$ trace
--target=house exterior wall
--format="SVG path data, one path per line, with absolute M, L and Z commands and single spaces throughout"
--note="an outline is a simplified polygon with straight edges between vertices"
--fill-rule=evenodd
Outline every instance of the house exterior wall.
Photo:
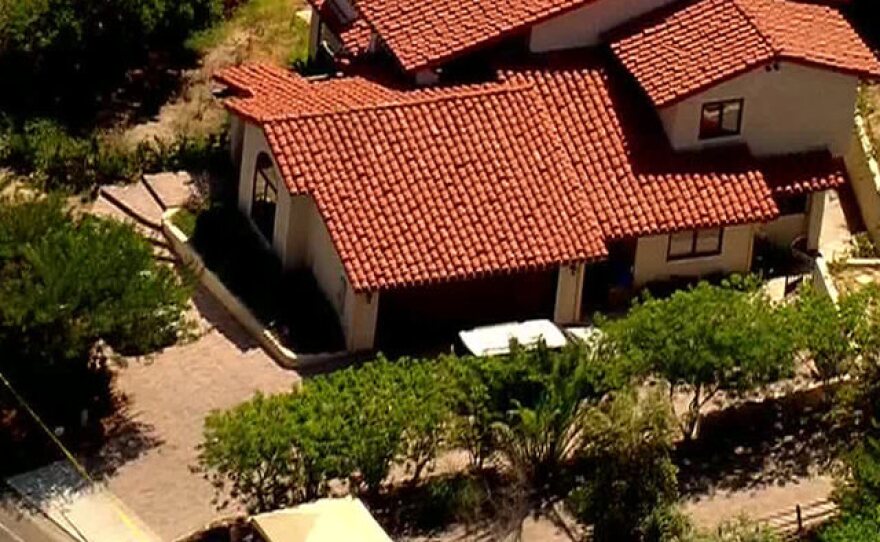
M 777 69 L 759 68 L 661 110 L 660 115 L 672 146 L 679 150 L 694 150 L 728 143 L 746 143 L 755 155 L 787 154 L 828 148 L 836 157 L 845 154 L 850 145 L 859 78 L 828 70 L 809 67 L 789 62 L 781 62 Z M 740 135 L 707 140 L 698 139 L 703 104 L 710 102 L 744 98 L 742 126 Z
M 601 42 L 602 34 L 633 18 L 669 3 L 675 0 L 597 0 L 577 9 L 563 14 L 536 25 L 532 28 L 529 47 L 532 52 L 542 52 L 595 45 Z
M 556 298 L 554 313 L 554 323 L 565 325 L 580 322 L 585 270 L 585 264 L 565 265 L 559 268 L 558 275 Z
M 719 255 L 680 260 L 667 261 L 669 235 L 663 235 L 640 238 L 637 244 L 634 267 L 634 286 L 642 286 L 650 282 L 667 280 L 676 277 L 698 277 L 718 273 L 747 273 L 751 267 L 754 225 L 744 225 L 725 228 L 722 243 L 722 250 Z
M 337 313 L 349 351 L 372 349 L 375 330 L 379 295 L 354 292 L 326 227 L 312 199 L 307 196 L 293 195 L 283 186 L 279 186 L 274 231 L 273 248 L 286 268 L 310 268 L 318 285 Z M 243 149 L 238 191 L 239 197 L 239 209 L 249 217 L 252 197 L 254 171 L 257 157 L 262 152 L 271 153 L 263 131 L 255 125 L 247 123 L 244 128 Z
M 761 225 L 758 230 L 759 234 L 774 244 L 783 247 L 788 247 L 799 237 L 806 233 L 807 221 L 808 214 L 804 213 L 795 214 L 782 216 L 771 222 Z

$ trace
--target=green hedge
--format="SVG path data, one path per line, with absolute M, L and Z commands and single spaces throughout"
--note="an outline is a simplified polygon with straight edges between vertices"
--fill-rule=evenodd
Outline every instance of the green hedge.
M 55 121 L 44 119 L 28 121 L 20 128 L 16 128 L 11 121 L 0 119 L 0 166 L 7 166 L 23 175 L 28 175 L 46 189 L 65 189 L 77 192 L 88 191 L 97 185 L 138 179 L 142 174 L 170 170 L 210 171 L 218 176 L 226 176 L 233 170 L 228 154 L 228 142 L 225 129 L 218 133 L 199 137 L 180 135 L 169 141 L 159 139 L 143 142 L 133 147 L 124 143 L 117 137 L 95 133 L 79 136 L 71 133 Z

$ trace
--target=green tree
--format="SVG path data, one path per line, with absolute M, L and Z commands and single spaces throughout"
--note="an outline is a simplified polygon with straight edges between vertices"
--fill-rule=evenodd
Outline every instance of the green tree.
M 793 328 L 798 346 L 814 365 L 815 376 L 827 384 L 830 380 L 843 374 L 853 368 L 853 364 L 861 352 L 857 341 L 866 313 L 869 294 L 865 291 L 843 295 L 837 302 L 813 288 L 809 287 L 800 291 L 796 299 L 793 314 Z
M 669 527 L 660 529 L 656 523 L 678 501 L 677 470 L 670 459 L 677 425 L 669 400 L 660 392 L 652 391 L 640 398 L 638 392 L 630 390 L 615 394 L 613 398 L 589 410 L 583 425 L 582 436 L 585 443 L 579 459 L 582 463 L 579 487 L 568 500 L 583 523 L 593 526 L 593 538 L 598 542 L 608 541 L 647 540 L 657 531 L 666 531 Z
M 204 440 L 198 461 L 206 475 L 218 487 L 225 486 L 252 511 L 264 511 L 316 498 L 325 494 L 330 481 L 348 482 L 351 491 L 374 499 L 381 490 L 392 466 L 398 464 L 409 470 L 411 483 L 416 484 L 444 446 L 452 412 L 447 388 L 436 363 L 405 359 L 393 362 L 381 358 L 362 366 L 311 379 L 304 384 L 302 390 L 267 399 L 260 396 L 230 411 L 213 413 L 206 419 Z
M 795 342 L 789 330 L 787 309 L 776 307 L 757 288 L 744 288 L 737 282 L 717 286 L 701 283 L 687 291 L 680 291 L 665 299 L 657 299 L 647 296 L 634 305 L 625 318 L 603 323 L 602 327 L 621 359 L 630 368 L 633 375 L 640 377 L 655 375 L 669 381 L 671 394 L 690 392 L 688 411 L 681 416 L 683 433 L 688 440 L 695 437 L 702 409 L 720 393 L 742 394 L 790 375 L 793 371 Z
M 493 424 L 495 451 L 503 464 L 509 468 L 515 478 L 513 508 L 520 511 L 519 517 L 515 513 L 509 526 L 515 531 L 520 529 L 526 513 L 532 512 L 549 513 L 552 519 L 555 515 L 553 505 L 565 498 L 572 489 L 574 482 L 573 465 L 586 445 L 584 426 L 590 405 L 595 404 L 609 391 L 601 361 L 590 356 L 590 352 L 584 345 L 571 345 L 561 351 L 552 351 L 542 347 L 532 351 L 514 348 L 510 360 L 527 359 L 538 366 L 547 368 L 540 390 L 533 403 L 529 404 L 514 399 L 513 407 L 504 421 Z
M 880 542 L 880 509 L 856 515 L 846 515 L 823 528 L 818 535 L 819 542 Z

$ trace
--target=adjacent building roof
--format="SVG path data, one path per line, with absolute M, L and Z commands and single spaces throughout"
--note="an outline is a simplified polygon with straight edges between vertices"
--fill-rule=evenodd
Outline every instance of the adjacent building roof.
M 689 229 L 768 221 L 779 215 L 774 196 L 839 186 L 845 180 L 842 165 L 825 153 L 758 161 L 744 149 L 726 149 L 692 156 L 674 153 L 666 140 L 656 114 L 627 76 L 611 66 L 607 55 L 580 51 L 564 55 L 545 55 L 539 62 L 503 68 L 497 82 L 471 86 L 408 90 L 362 77 L 310 81 L 266 67 L 240 68 L 224 72 L 219 78 L 244 94 L 227 102 L 232 111 L 261 125 L 290 192 L 312 196 L 356 291 L 380 290 L 508 272 L 522 271 L 603 258 L 608 241 Z
M 361 501 L 348 497 L 337 499 L 325 499 L 291 508 L 256 515 L 251 520 L 262 539 L 268 542 L 334 542 L 345 541 L 372 542 L 393 542 L 373 517 Z
M 865 77 L 880 77 L 880 62 L 839 11 L 831 7 L 792 0 L 697 0 L 673 4 L 626 25 L 614 33 L 613 50 L 622 63 L 635 76 L 656 106 L 665 106 L 763 65 L 783 60 L 822 67 Z
M 413 71 L 432 66 L 492 41 L 502 39 L 543 20 L 588 3 L 593 0 L 355 0 L 354 4 L 361 15 L 374 29 L 405 70 Z

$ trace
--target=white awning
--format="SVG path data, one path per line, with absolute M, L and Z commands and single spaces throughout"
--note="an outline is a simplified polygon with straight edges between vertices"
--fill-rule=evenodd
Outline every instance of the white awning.
M 554 324 L 548 320 L 535 320 L 518 323 L 509 323 L 477 328 L 472 330 L 460 332 L 459 337 L 464 346 L 474 355 L 481 356 L 501 355 L 509 353 L 512 339 L 526 348 L 535 347 L 542 339 L 548 348 L 555 349 L 564 347 L 568 342 L 563 332 Z
M 340 499 L 325 499 L 293 508 L 258 515 L 252 518 L 253 525 L 266 542 L 393 542 L 360 501 L 349 497 Z

